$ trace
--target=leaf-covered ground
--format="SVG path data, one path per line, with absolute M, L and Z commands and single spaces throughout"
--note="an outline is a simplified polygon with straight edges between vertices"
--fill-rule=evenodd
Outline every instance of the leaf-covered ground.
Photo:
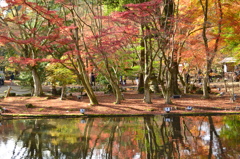
M 230 93 L 226 93 L 222 97 L 215 94 L 220 92 L 216 89 L 211 90 L 216 93 L 211 95 L 211 99 L 202 99 L 202 95 L 196 94 L 190 94 L 181 96 L 181 98 L 172 99 L 173 104 L 166 104 L 162 96 L 156 95 L 152 95 L 152 104 L 147 104 L 143 102 L 143 94 L 137 94 L 137 92 L 133 90 L 129 90 L 123 93 L 125 98 L 121 104 L 114 104 L 116 98 L 111 94 L 105 94 L 102 92 L 96 92 L 96 94 L 100 104 L 95 106 L 90 106 L 89 101 L 85 95 L 82 99 L 77 99 L 77 93 L 73 93 L 73 96 L 69 96 L 64 100 L 60 100 L 59 96 L 31 97 L 22 96 L 10 97 L 0 99 L 0 106 L 7 109 L 2 115 L 22 115 L 20 114 L 30 115 L 81 115 L 79 109 L 85 109 L 87 115 L 131 115 L 154 114 L 162 114 L 166 113 L 164 110 L 165 107 L 171 107 L 171 113 L 240 113 L 240 107 L 239 103 L 240 99 L 236 98 L 234 102 L 230 100 Z M 194 110 L 190 111 L 185 109 L 187 106 L 191 106 Z M 34 108 L 27 108 L 26 105 L 28 104 L 32 104 Z

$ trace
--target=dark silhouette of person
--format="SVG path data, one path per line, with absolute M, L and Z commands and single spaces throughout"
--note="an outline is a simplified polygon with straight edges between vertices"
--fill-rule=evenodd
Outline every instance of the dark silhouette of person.
M 0 77 L 0 86 L 3 85 L 4 85 L 4 81 L 3 77 Z
M 13 84 L 13 79 L 14 81 L 15 77 L 13 73 L 10 77 L 11 85 Z
M 121 86 L 123 84 L 123 80 L 121 75 L 120 77 L 120 82 Z
M 94 86 L 95 86 L 95 82 L 96 78 L 95 80 L 95 75 L 92 71 L 91 76 L 91 85 Z

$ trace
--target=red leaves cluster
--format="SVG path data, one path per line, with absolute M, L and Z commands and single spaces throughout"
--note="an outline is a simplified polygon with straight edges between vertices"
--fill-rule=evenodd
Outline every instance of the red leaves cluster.
M 61 62 L 61 60 L 55 59 L 38 58 L 33 59 L 33 58 L 17 57 L 11 57 L 8 59 L 10 63 L 13 63 L 18 64 L 22 66 L 27 66 L 25 65 L 33 66 L 37 65 L 37 63 L 45 62 L 49 62 L 53 63 L 57 62 Z

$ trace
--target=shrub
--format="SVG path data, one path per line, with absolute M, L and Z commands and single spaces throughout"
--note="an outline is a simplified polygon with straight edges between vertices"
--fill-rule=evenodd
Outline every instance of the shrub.
M 25 104 L 26 108 L 33 108 L 35 107 L 31 104 L 26 104 L 26 106 Z

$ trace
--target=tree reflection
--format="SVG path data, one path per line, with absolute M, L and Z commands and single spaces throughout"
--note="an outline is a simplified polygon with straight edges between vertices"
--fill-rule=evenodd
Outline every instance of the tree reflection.
M 21 157 L 37 158 L 42 159 L 43 157 L 41 152 L 42 152 L 43 143 L 42 142 L 42 135 L 40 130 L 44 126 L 37 121 L 39 120 L 34 120 L 29 123 L 32 125 L 23 130 L 15 144 L 15 147 L 13 153 L 13 157 L 11 158 L 14 158 L 20 155 L 20 152 L 21 152 L 23 156 Z M 16 150 L 16 148 L 19 141 L 20 141 L 24 142 L 21 144 L 23 145 L 21 150 L 25 151 L 24 152 L 19 151 L 18 153 Z
M 155 131 L 155 125 L 154 118 L 150 117 L 144 117 L 144 123 L 145 139 L 144 137 L 145 141 L 145 147 L 147 155 L 147 158 L 157 158 L 159 155 L 160 146 L 158 142 L 157 137 L 159 135 L 155 134 L 159 132 L 157 131 Z
M 3 121 L 0 132 L 1 136 L 0 141 L 7 143 L 3 138 L 8 134 L 13 134 L 13 130 L 18 135 L 12 153 L 12 158 L 57 158 L 80 158 L 84 159 L 87 158 L 91 159 L 98 158 L 111 159 L 116 158 L 125 158 L 138 159 L 142 158 L 151 159 L 155 159 L 198 158 L 227 158 L 228 155 L 234 158 L 238 158 L 239 152 L 239 139 L 238 134 L 240 130 L 240 117 L 202 116 L 186 116 L 170 115 L 168 116 L 153 116 L 131 117 L 92 118 L 76 119 L 43 119 L 25 120 Z
M 239 155 L 240 149 L 240 136 L 239 138 L 240 130 L 240 116 L 234 115 L 230 116 L 228 116 L 224 117 L 224 123 L 226 123 L 226 124 L 223 128 L 220 133 L 220 136 L 222 140 L 222 144 L 224 145 L 224 149 L 223 147 L 224 152 L 228 154 L 229 158 L 239 158 L 240 154 Z
M 215 139 L 216 143 L 214 144 L 218 147 L 216 149 L 220 151 L 221 152 L 218 152 L 216 156 L 218 157 L 216 158 L 226 158 L 225 154 L 224 154 L 222 145 L 220 137 L 217 132 L 215 128 L 213 120 L 211 116 L 208 116 L 210 128 L 210 143 L 209 150 L 209 154 L 208 158 L 211 159 L 212 157 L 212 152 L 214 140 L 214 136 L 212 135 L 215 135 L 216 141 Z
M 50 120 L 42 120 L 37 119 L 33 120 L 27 120 L 25 123 L 25 128 L 24 128 L 16 141 L 15 146 L 13 152 L 12 158 L 15 158 L 20 156 L 23 158 L 36 158 L 40 159 L 45 158 L 52 156 L 54 156 L 54 158 L 59 158 L 70 155 L 74 155 L 71 152 L 71 148 L 64 146 L 65 144 L 74 145 L 76 136 L 74 134 L 73 136 L 63 135 L 66 130 L 66 129 L 70 132 L 74 132 L 71 128 L 75 129 L 76 128 L 70 126 L 66 126 L 62 120 L 60 123 L 54 122 Z M 18 150 L 19 145 L 23 146 L 19 149 Z M 59 151 L 59 148 L 61 148 L 61 151 Z

